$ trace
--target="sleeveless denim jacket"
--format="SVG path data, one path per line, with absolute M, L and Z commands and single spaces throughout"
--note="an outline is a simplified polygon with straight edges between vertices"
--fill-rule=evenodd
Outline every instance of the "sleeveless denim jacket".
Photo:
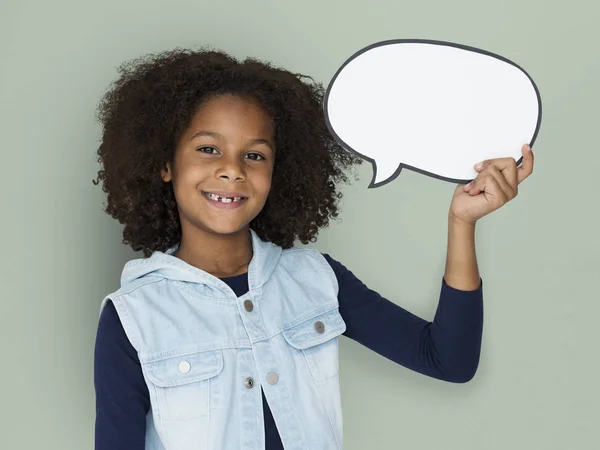
M 248 272 L 249 291 L 239 299 L 223 281 L 175 257 L 176 246 L 164 252 L 154 252 L 150 257 L 130 261 L 124 266 L 120 289 L 103 300 L 102 307 L 110 300 L 115 306 L 128 338 L 138 354 L 150 396 L 151 408 L 147 416 L 146 450 L 265 450 L 261 387 L 264 391 L 286 450 L 323 450 L 342 449 L 342 416 L 338 372 L 338 336 L 347 329 L 338 309 L 338 282 L 329 264 L 318 251 L 311 249 L 284 249 L 262 240 L 250 229 L 253 255 Z

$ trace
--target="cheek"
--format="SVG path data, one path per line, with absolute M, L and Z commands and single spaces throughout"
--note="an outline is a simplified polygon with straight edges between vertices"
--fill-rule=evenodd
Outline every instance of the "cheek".
M 199 165 L 194 166 L 190 166 L 185 169 L 179 173 L 178 172 L 177 183 L 180 189 L 196 189 L 199 183 L 205 179 L 206 179 L 206 169 Z
M 199 186 L 200 182 L 203 178 L 201 171 L 192 169 L 181 171 L 174 175 L 172 183 L 176 200 L 180 205 L 189 203 L 195 201 L 200 189 Z
M 270 191 L 272 183 L 272 171 L 268 171 L 261 180 L 261 189 L 264 193 L 267 196 Z
M 272 177 L 273 171 L 272 167 L 263 167 L 257 168 L 256 166 L 252 172 L 248 174 L 248 181 L 255 193 L 254 194 L 267 196 L 270 190 L 272 183 Z

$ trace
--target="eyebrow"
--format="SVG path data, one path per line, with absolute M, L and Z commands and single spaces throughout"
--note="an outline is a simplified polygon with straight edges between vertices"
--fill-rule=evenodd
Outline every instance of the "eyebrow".
M 210 131 L 201 130 L 194 134 L 190 139 L 190 141 L 198 137 L 206 136 L 211 137 L 217 139 L 224 139 L 224 137 L 218 133 Z M 274 150 L 273 145 L 266 139 L 258 138 L 250 141 L 249 144 L 251 145 L 260 144 L 264 144 L 268 146 L 272 150 Z

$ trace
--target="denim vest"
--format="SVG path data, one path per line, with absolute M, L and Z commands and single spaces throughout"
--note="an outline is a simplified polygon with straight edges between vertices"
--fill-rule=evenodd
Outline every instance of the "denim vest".
M 125 264 L 119 290 L 103 299 L 102 308 L 109 299 L 114 303 L 127 336 L 138 354 L 151 399 L 151 409 L 147 417 L 146 450 L 264 450 L 265 443 L 261 385 L 286 450 L 323 450 L 342 449 L 342 418 L 338 372 L 338 336 L 347 329 L 338 309 L 337 280 L 329 264 L 320 253 L 312 249 L 284 249 L 262 240 L 250 229 L 253 255 L 248 272 L 249 291 L 239 299 L 223 281 L 173 256 L 177 247 Z

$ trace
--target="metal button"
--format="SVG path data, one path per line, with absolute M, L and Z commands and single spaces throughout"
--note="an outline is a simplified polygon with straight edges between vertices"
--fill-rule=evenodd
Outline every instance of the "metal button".
M 252 301 L 249 300 L 245 300 L 244 302 L 244 306 L 245 308 L 248 312 L 252 312 L 253 310 L 253 305 Z
M 278 380 L 278 376 L 277 373 L 271 372 L 270 371 L 267 375 L 267 382 L 272 385 L 273 385 L 277 384 Z
M 185 374 L 189 373 L 191 369 L 191 366 L 189 362 L 187 361 L 181 361 L 178 366 L 178 369 L 180 373 Z
M 324 333 L 325 329 L 325 325 L 321 321 L 317 321 L 315 324 L 315 330 L 319 333 Z
M 246 378 L 244 383 L 246 388 L 251 389 L 253 388 L 255 383 L 252 377 L 247 377 L 249 378 Z

